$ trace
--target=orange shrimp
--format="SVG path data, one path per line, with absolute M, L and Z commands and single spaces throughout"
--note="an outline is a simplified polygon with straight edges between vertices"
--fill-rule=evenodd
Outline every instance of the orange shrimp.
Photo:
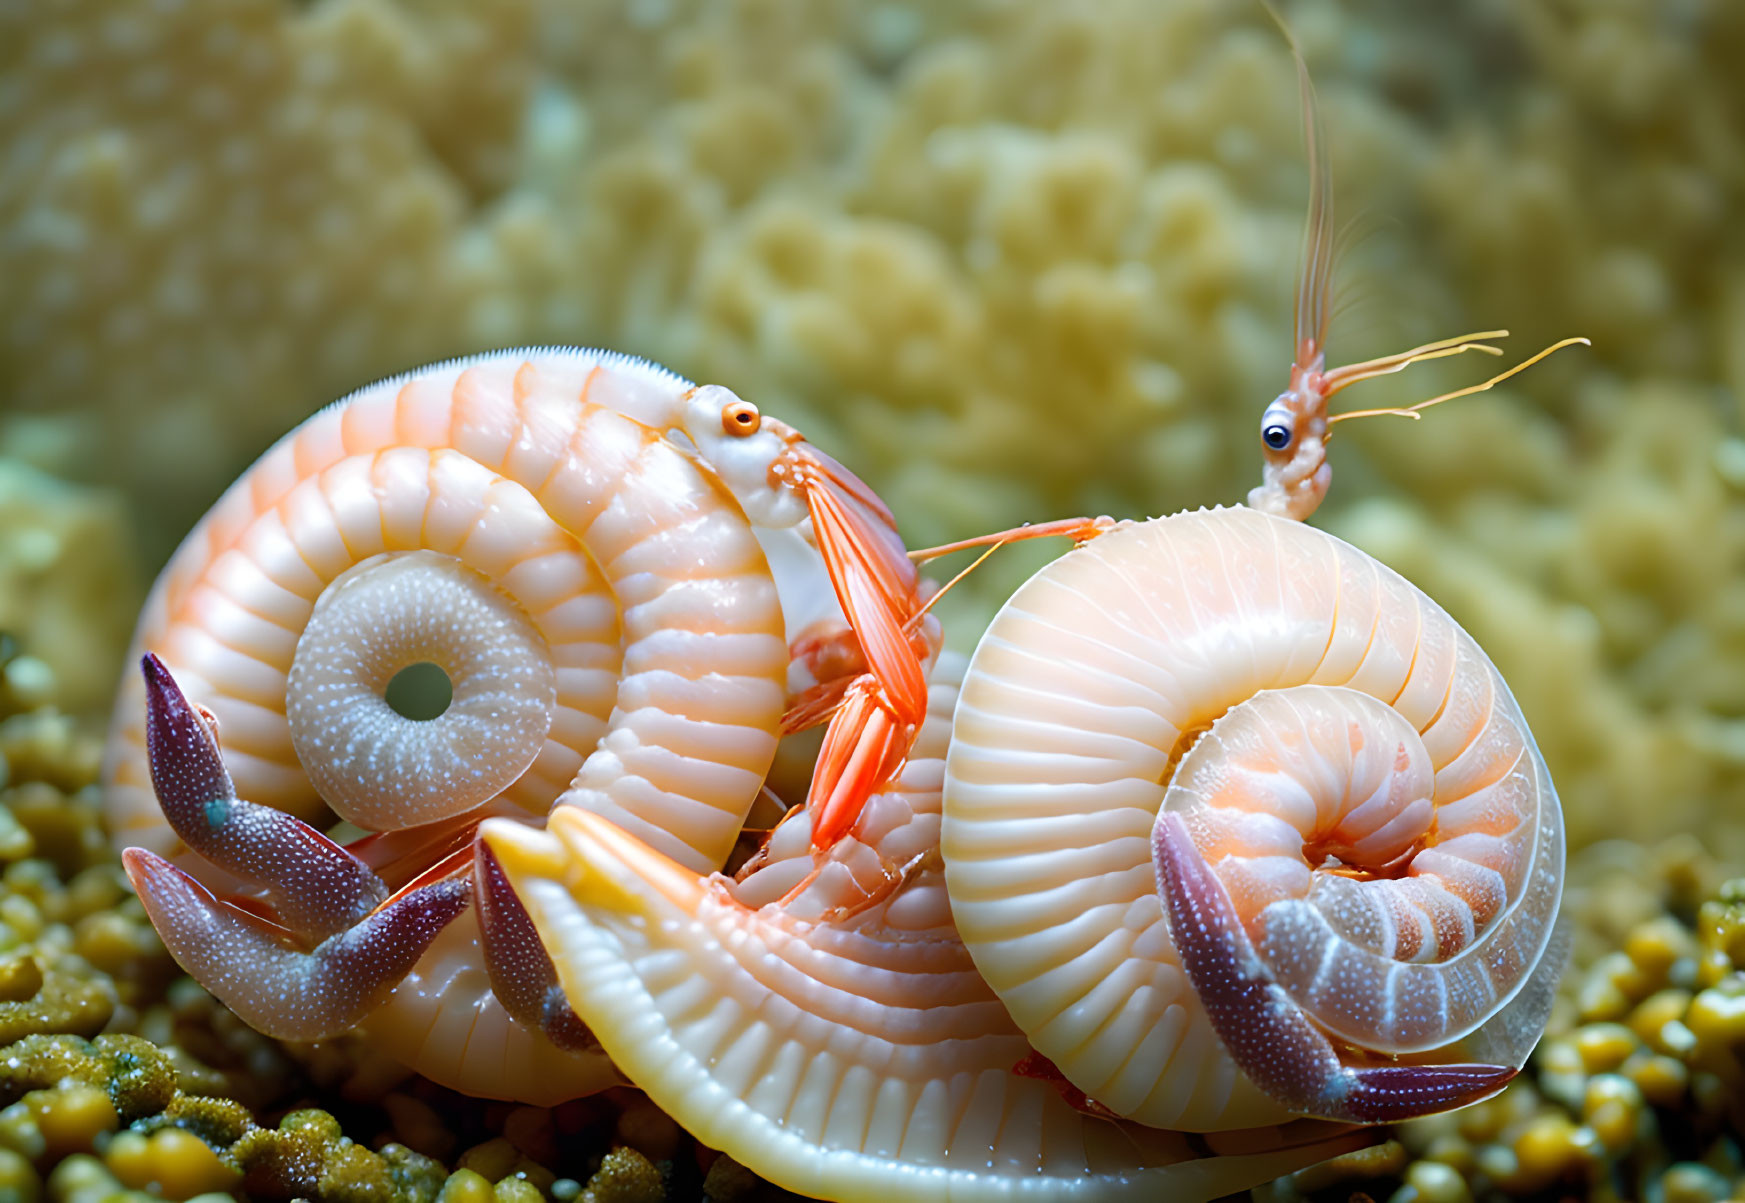
M 899 774 L 927 712 L 925 671 L 942 645 L 939 623 L 924 607 L 924 586 L 897 533 L 894 517 L 879 497 L 847 468 L 806 441 L 792 426 L 761 414 L 756 407 L 718 386 L 706 386 L 691 393 L 672 425 L 683 430 L 732 491 L 759 529 L 777 530 L 809 524 L 803 535 L 821 558 L 845 625 L 812 604 L 783 602 L 790 615 L 813 617 L 799 629 L 791 648 L 796 664 L 812 671 L 813 683 L 797 693 L 783 719 L 784 734 L 829 722 L 807 799 L 816 851 L 826 850 L 853 826 L 868 798 Z

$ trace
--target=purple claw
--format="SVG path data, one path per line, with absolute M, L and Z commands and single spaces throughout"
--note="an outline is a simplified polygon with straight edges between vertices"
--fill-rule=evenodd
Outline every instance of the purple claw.
M 387 888 L 363 862 L 306 823 L 280 811 L 241 800 L 222 761 L 215 734 L 158 657 L 148 652 L 141 660 L 147 695 L 146 743 L 153 786 L 166 819 L 185 844 L 205 860 L 247 882 L 266 888 L 282 923 L 308 940 L 319 940 L 348 929 L 388 898 Z
M 484 957 L 495 997 L 519 1024 L 542 1033 L 557 1047 L 572 1051 L 598 1050 L 598 1041 L 569 1005 L 551 959 L 528 912 L 512 888 L 496 857 L 482 840 L 475 844 L 474 874 Z
M 223 825 L 225 802 L 235 798 L 234 784 L 223 765 L 214 730 L 184 694 L 159 656 L 147 651 L 139 664 L 145 681 L 147 711 L 146 744 L 153 785 L 168 819 L 179 832 L 184 825 L 196 828 Z
M 305 953 L 288 946 L 275 926 L 219 900 L 189 875 L 154 853 L 132 847 L 123 853 L 123 865 L 157 931 L 176 961 L 249 1025 L 275 1038 L 301 1042 L 328 1038 L 348 1030 L 383 1002 L 445 926 L 461 913 L 470 899 L 470 887 L 464 879 L 445 880 L 407 893 Z
M 1297 1113 L 1350 1122 L 1389 1122 L 1442 1111 L 1475 1102 L 1500 1090 L 1518 1072 L 1508 1067 L 1470 1064 L 1355 1068 L 1344 1065 L 1330 1040 L 1273 979 L 1254 949 L 1225 890 L 1195 846 L 1180 814 L 1164 811 L 1154 827 L 1153 848 L 1160 895 L 1183 966 L 1213 1026 L 1239 1067 L 1260 1089 Z
M 1358 1122 L 1383 1123 L 1399 1121 L 1462 1106 L 1494 1095 L 1519 1073 L 1510 1067 L 1478 1064 L 1416 1066 L 1390 1066 L 1346 1071 L 1354 1080 L 1344 1101 L 1352 1119 Z

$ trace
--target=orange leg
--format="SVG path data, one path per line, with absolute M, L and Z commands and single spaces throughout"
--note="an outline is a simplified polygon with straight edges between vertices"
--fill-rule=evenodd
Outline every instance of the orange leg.
M 867 671 L 867 664 L 852 629 L 845 622 L 830 619 L 815 622 L 802 631 L 790 645 L 790 659 L 804 664 L 816 682 L 827 682 L 838 679 L 846 680 Z
M 834 711 L 807 800 L 814 813 L 813 847 L 822 851 L 852 827 L 868 797 L 899 772 L 926 710 L 925 655 L 911 629 L 923 609 L 914 578 L 889 564 L 886 541 L 867 526 L 863 512 L 845 503 L 825 479 L 812 482 L 807 495 L 817 540 L 833 585 L 869 670 L 846 687 Z M 1114 527 L 1115 520 L 1106 517 L 1066 519 L 1016 528 L 908 555 L 920 561 L 953 551 L 1043 537 L 1064 536 L 1082 543 Z M 804 697 L 789 711 L 783 730 L 791 732 L 829 712 L 831 688 Z
M 851 507 L 822 479 L 809 487 L 807 496 L 817 541 L 834 589 L 869 670 L 849 684 L 831 719 L 806 803 L 814 813 L 813 847 L 824 849 L 852 827 L 868 797 L 899 771 L 926 712 L 927 690 L 923 669 L 924 655 L 905 628 L 920 605 L 912 570 L 906 564 L 892 565 L 886 554 L 887 540 L 867 526 L 862 511 Z
M 879 883 L 869 892 L 827 910 L 822 918 L 827 922 L 841 923 L 858 915 L 885 901 L 912 880 L 917 871 L 928 858 L 928 853 L 922 853 L 901 866 L 894 865 L 880 857 L 882 877 Z M 827 856 L 817 856 L 813 868 L 778 900 L 777 905 L 785 908 L 794 905 L 816 882 L 828 863 Z
M 900 772 L 919 724 L 900 722 L 879 694 L 878 683 L 870 675 L 854 682 L 827 730 L 806 803 L 813 815 L 812 845 L 815 850 L 826 850 L 854 826 L 867 799 Z
M 843 706 L 849 687 L 861 677 L 851 676 L 822 682 L 800 694 L 784 713 L 781 722 L 781 731 L 784 736 L 808 730 L 829 720 Z

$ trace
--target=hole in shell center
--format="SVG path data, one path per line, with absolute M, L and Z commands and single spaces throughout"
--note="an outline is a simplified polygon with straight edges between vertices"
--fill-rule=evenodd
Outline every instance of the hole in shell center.
M 449 707 L 453 699 L 453 683 L 447 672 L 435 663 L 422 661 L 403 667 L 390 679 L 384 691 L 384 698 L 388 706 L 400 717 L 414 721 L 429 721 L 440 717 Z

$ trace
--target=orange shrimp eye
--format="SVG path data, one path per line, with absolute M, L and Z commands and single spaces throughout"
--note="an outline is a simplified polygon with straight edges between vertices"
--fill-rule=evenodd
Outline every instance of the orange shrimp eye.
M 761 424 L 761 414 L 754 404 L 741 400 L 737 400 L 723 407 L 722 414 L 723 431 L 728 435 L 744 437 L 757 433 Z

